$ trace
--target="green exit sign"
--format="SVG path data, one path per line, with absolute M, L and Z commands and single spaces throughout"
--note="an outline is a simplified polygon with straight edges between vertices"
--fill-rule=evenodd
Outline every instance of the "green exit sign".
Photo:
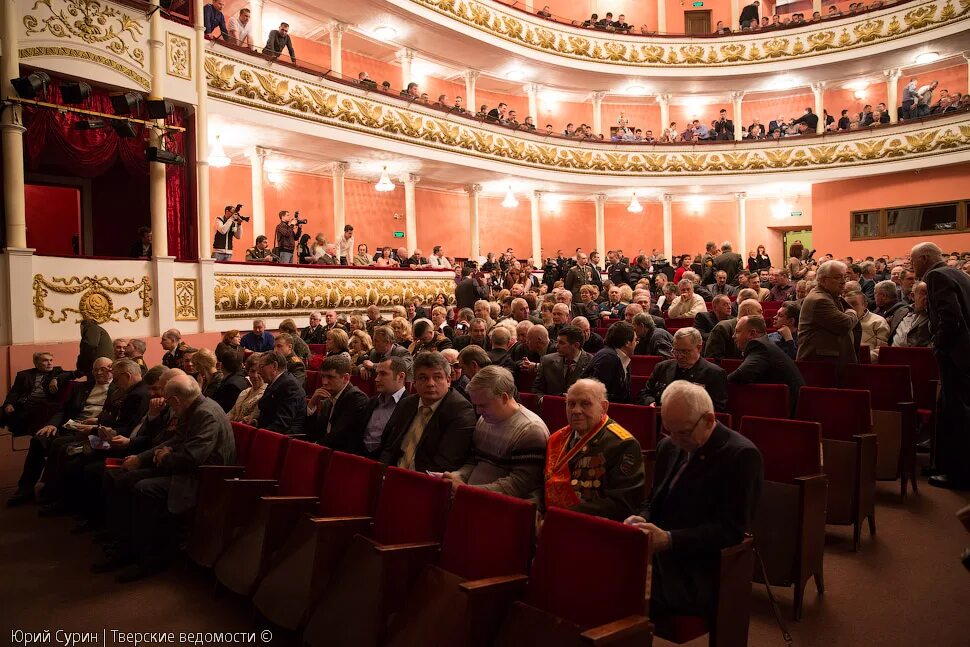
M 394 232 L 393 233 L 393 237 L 396 238 L 405 238 L 405 232 L 401 231 L 396 231 Z
M 798 217 L 802 216 L 802 211 L 794 211 L 790 212 L 791 217 Z
M 700 1 L 696 1 L 692 2 L 692 4 L 693 7 L 702 7 L 704 6 L 704 2 Z

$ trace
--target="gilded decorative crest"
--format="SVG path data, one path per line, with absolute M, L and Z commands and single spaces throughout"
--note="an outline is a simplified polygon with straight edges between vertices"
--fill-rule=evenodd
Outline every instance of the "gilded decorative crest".
M 95 0 L 36 0 L 30 12 L 22 19 L 28 35 L 46 33 L 56 38 L 79 40 L 91 46 L 103 46 L 118 57 L 125 56 L 143 68 L 145 61 L 145 51 L 137 46 L 143 33 L 143 23 L 113 5 Z M 47 10 L 39 8 L 43 5 Z
M 33 279 L 34 296 L 33 301 L 36 318 L 44 318 L 47 314 L 50 323 L 60 323 L 68 320 L 68 312 L 80 315 L 75 324 L 84 319 L 92 319 L 100 323 L 111 321 L 121 321 L 115 315 L 121 314 L 126 320 L 133 322 L 150 315 L 152 305 L 151 286 L 147 275 L 140 279 L 92 276 L 63 278 L 55 277 L 48 279 L 37 273 Z M 80 294 L 77 307 L 62 307 L 58 316 L 53 309 L 46 306 L 46 299 L 51 292 L 64 295 Z M 126 306 L 116 307 L 111 295 L 120 296 L 136 293 L 141 300 L 141 305 L 133 308 Z
M 193 278 L 174 278 L 174 285 L 175 307 L 175 319 L 182 321 L 193 321 L 198 320 L 199 316 L 198 307 L 198 298 L 197 279 Z
M 190 39 L 180 35 L 169 32 L 167 36 L 166 48 L 167 52 L 166 58 L 167 74 L 176 77 L 191 80 L 192 76 L 191 57 L 191 43 Z
M 150 82 L 148 78 L 133 68 L 128 67 L 109 57 L 101 55 L 86 49 L 71 48 L 54 46 L 46 46 L 44 47 L 32 47 L 20 48 L 18 53 L 21 59 L 36 57 L 63 57 L 89 61 L 109 68 L 127 77 L 147 91 L 150 87 Z

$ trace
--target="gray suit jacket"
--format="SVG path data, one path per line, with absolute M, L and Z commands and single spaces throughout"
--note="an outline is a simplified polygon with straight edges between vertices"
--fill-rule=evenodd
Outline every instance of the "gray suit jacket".
M 563 396 L 570 386 L 581 377 L 592 356 L 585 351 L 581 351 L 576 363 L 572 367 L 567 377 L 565 373 L 564 360 L 558 352 L 545 355 L 541 358 L 534 382 L 533 391 L 538 394 Z
M 798 345 L 797 360 L 834 361 L 841 367 L 848 363 L 857 363 L 857 358 L 855 329 L 859 326 L 858 315 L 850 308 L 846 309 L 834 296 L 816 287 L 806 296 L 800 311 L 798 331 Z

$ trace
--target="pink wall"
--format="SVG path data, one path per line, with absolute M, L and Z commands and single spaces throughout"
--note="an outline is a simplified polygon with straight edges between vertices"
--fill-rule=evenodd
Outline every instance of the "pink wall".
M 570 122 L 577 126 L 583 123 L 592 125 L 592 104 L 588 102 L 557 102 L 545 107 L 540 97 L 538 108 L 538 118 L 537 127 L 544 130 L 546 123 L 551 123 L 557 133 L 561 134 L 565 127 Z M 604 123 L 606 119 L 606 109 L 604 105 Z
M 627 203 L 619 202 L 608 202 L 605 207 L 605 249 L 620 249 L 632 259 L 639 249 L 645 249 L 648 254 L 654 248 L 663 251 L 663 224 L 662 205 L 657 202 L 649 202 L 639 199 L 644 211 L 635 214 L 627 211 Z
M 542 244 L 547 256 L 553 255 L 556 249 L 562 248 L 572 255 L 576 247 L 582 247 L 587 250 L 595 248 L 595 204 L 591 202 L 560 202 L 557 210 L 548 209 L 548 203 L 543 201 L 540 213 L 540 228 Z
M 468 257 L 470 247 L 470 224 L 468 214 L 468 196 L 462 192 L 449 192 L 424 189 L 416 190 L 417 236 L 418 245 L 425 256 L 430 256 L 433 245 L 442 245 L 446 256 Z M 479 219 L 484 219 L 480 204 Z
M 502 197 L 481 197 L 479 203 L 480 213 L 480 248 L 482 252 L 504 250 L 511 246 L 517 255 L 524 257 L 530 255 L 532 246 L 531 233 L 531 202 L 519 194 L 518 199 L 519 205 L 515 208 L 507 209 L 501 206 Z M 549 246 L 542 242 L 548 254 Z
M 510 110 L 516 110 L 518 121 L 522 122 L 528 114 L 528 98 L 525 96 L 509 96 L 497 93 L 476 89 L 476 103 L 475 110 L 477 111 L 481 104 L 486 104 L 490 110 L 495 107 L 501 102 L 507 103 Z M 565 127 L 565 122 L 562 122 L 561 127 Z M 559 124 L 553 123 L 559 128 Z
M 369 58 L 357 53 L 344 50 L 342 54 L 342 66 L 345 75 L 355 78 L 362 71 L 366 71 L 370 77 L 379 85 L 385 80 L 391 83 L 392 88 L 399 91 L 402 87 L 401 71 L 399 65 Z
M 224 168 L 218 168 L 210 167 L 209 176 L 210 189 L 209 194 L 209 207 L 210 228 L 214 234 L 215 226 L 215 219 L 223 214 L 225 206 L 240 203 L 244 204 L 241 214 L 251 216 L 252 212 L 251 169 L 247 166 L 231 165 Z M 238 261 L 243 259 L 245 249 L 253 246 L 253 235 L 252 224 L 243 226 L 241 238 L 233 243 L 234 250 L 243 250 L 236 253 Z
M 632 128 L 640 128 L 645 131 L 652 130 L 655 136 L 659 136 L 660 130 L 659 106 L 655 104 L 626 104 L 618 102 L 612 102 L 603 104 L 602 111 L 604 134 L 609 134 L 609 128 L 616 125 L 621 110 Z
M 731 25 L 731 17 L 730 12 L 731 4 L 730 0 L 705 0 L 702 8 L 693 8 L 688 0 L 666 0 L 666 13 L 667 33 L 681 34 L 685 32 L 684 12 L 690 10 L 711 10 L 711 23 L 712 29 L 720 19 L 727 25 Z M 741 6 L 747 3 L 742 0 Z M 656 21 L 651 26 L 656 26 Z
M 794 90 L 790 93 L 769 98 L 757 99 L 758 95 L 751 95 L 752 99 L 742 99 L 742 114 L 744 127 L 750 125 L 755 117 L 759 118 L 762 124 L 767 128 L 770 121 L 780 116 L 788 120 L 802 115 L 806 107 L 811 107 L 814 111 L 814 95 L 809 91 Z M 730 117 L 732 111 L 730 106 L 728 112 Z

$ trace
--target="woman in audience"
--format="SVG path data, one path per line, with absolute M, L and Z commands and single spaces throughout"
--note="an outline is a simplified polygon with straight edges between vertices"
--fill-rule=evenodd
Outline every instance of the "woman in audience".
M 540 306 L 540 314 L 543 324 L 547 329 L 554 325 L 552 312 L 555 305 L 555 302 L 551 300 L 544 300 Z
M 351 333 L 358 331 L 366 331 L 366 323 L 364 317 L 358 313 L 354 313 L 349 317 L 348 322 Z
M 764 245 L 758 245 L 755 257 L 756 263 L 756 268 L 749 268 L 750 271 L 759 271 L 763 269 L 771 269 L 771 262 L 770 258 L 767 254 L 766 249 Z
M 218 359 L 226 352 L 240 352 L 240 345 L 241 335 L 239 330 L 234 329 L 224 332 L 222 341 L 215 347 L 215 355 Z
M 390 326 L 395 336 L 396 343 L 405 347 L 409 347 L 413 340 L 412 336 L 411 323 L 404 317 L 400 316 L 396 316 L 390 321 Z
M 328 331 L 326 339 L 326 357 L 344 354 L 348 359 L 352 356 L 349 351 L 349 336 L 342 328 L 336 328 Z
M 430 320 L 424 319 L 418 319 L 414 325 L 414 340 L 408 349 L 412 356 L 422 352 L 433 351 L 441 351 L 448 348 L 452 348 L 452 341 L 435 329 L 433 324 Z
M 409 322 L 407 309 L 401 305 L 396 305 L 391 307 L 391 313 L 392 319 L 398 317 L 402 318 Z
M 260 353 L 255 353 L 246 358 L 245 369 L 251 386 L 241 392 L 229 414 L 230 421 L 251 424 L 259 415 L 258 403 L 266 388 L 259 372 L 259 363 Z
M 448 301 L 447 296 L 443 293 L 438 293 L 435 297 L 433 304 L 436 308 L 438 306 L 446 308 L 448 307 Z
M 400 264 L 396 260 L 391 257 L 391 249 L 388 247 L 384 247 L 381 252 L 381 256 L 376 260 L 375 265 L 379 267 L 396 267 Z
M 581 315 L 585 317 L 590 321 L 591 325 L 595 326 L 600 316 L 600 309 L 599 305 L 594 299 L 594 286 L 590 285 L 585 285 L 580 288 L 580 301 L 578 308 Z
M 223 377 L 222 373 L 217 369 L 217 362 L 215 354 L 208 349 L 202 348 L 192 355 L 191 363 L 197 372 L 196 378 L 202 390 L 202 394 L 206 397 L 212 397 L 221 384 Z
M 357 246 L 357 254 L 354 256 L 352 265 L 356 266 L 370 266 L 372 264 L 366 243 L 362 243 Z
M 318 233 L 315 237 L 314 243 L 310 247 L 310 254 L 312 258 L 311 263 L 317 263 L 321 257 L 325 254 L 328 242 L 325 235 L 322 233 Z
M 373 347 L 372 339 L 368 333 L 364 330 L 359 329 L 352 332 L 349 339 L 349 352 L 353 363 L 356 366 L 363 362 L 368 356 Z
M 680 262 L 674 273 L 673 283 L 676 284 L 680 281 L 685 271 L 690 271 L 690 266 L 692 262 L 692 258 L 689 254 L 685 254 L 680 258 Z
M 299 264 L 312 264 L 315 260 L 315 255 L 309 244 L 310 236 L 307 234 L 303 234 L 298 241 L 298 260 Z

